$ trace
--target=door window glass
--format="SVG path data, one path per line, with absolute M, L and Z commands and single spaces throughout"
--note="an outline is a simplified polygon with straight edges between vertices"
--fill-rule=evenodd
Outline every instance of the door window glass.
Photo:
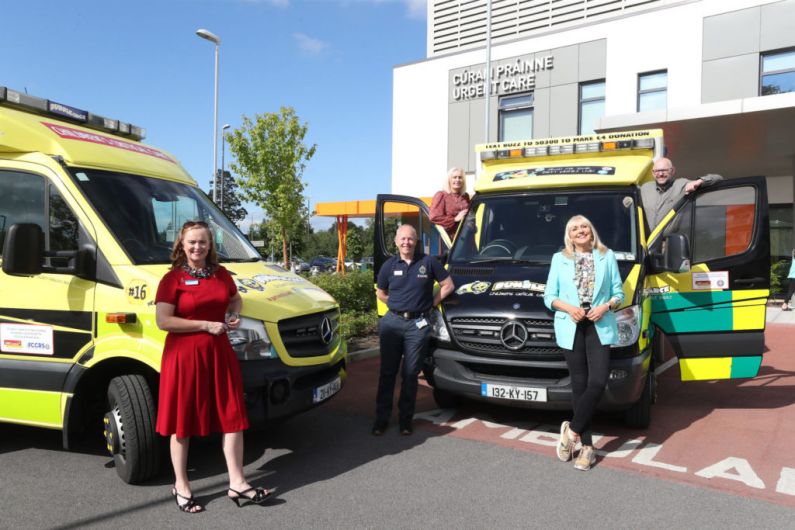
M 669 226 L 664 230 L 664 234 L 680 233 L 686 235 L 691 245 L 692 263 L 701 263 L 720 258 L 741 254 L 747 250 L 752 240 L 756 215 L 755 189 L 751 186 L 742 187 L 711 191 L 699 196 L 695 201 L 694 207 L 692 202 L 683 207 Z
M 383 246 L 391 256 L 399 253 L 394 242 L 397 228 L 405 223 L 414 227 L 418 235 L 417 250 L 428 255 L 441 255 L 446 249 L 439 232 L 426 214 L 420 211 L 419 207 L 408 203 L 389 201 L 384 203 L 384 219 L 382 233 L 378 236 L 382 238 Z
M 53 185 L 49 185 L 49 225 L 46 235 L 45 248 L 53 252 L 64 251 L 74 251 L 78 250 L 79 226 L 78 219 L 69 207 L 63 197 Z M 61 257 L 55 256 L 47 258 L 47 265 L 59 267 L 69 266 L 69 257 Z
M 33 223 L 45 227 L 45 179 L 41 176 L 27 173 L 8 171 L 0 171 L 0 210 L 0 254 L 1 256 L 6 232 L 13 224 L 22 223 Z
M 715 191 L 698 197 L 695 204 L 695 212 L 696 224 L 694 234 L 693 256 L 694 262 L 703 262 L 712 259 L 740 254 L 747 250 L 752 240 L 755 215 L 755 190 L 751 187 L 742 187 Z
M 32 223 L 38 225 L 43 231 L 45 252 L 77 251 L 80 234 L 80 226 L 77 218 L 55 186 L 46 182 L 43 176 L 23 172 L 0 171 L 0 187 L 3 191 L 0 195 L 0 254 L 8 228 L 17 223 Z M 46 258 L 44 265 L 48 266 L 63 267 L 68 266 L 71 256 L 51 256 Z

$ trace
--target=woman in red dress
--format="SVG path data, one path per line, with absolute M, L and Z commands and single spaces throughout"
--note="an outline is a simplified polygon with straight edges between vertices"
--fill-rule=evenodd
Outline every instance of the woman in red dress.
M 430 221 L 444 228 L 452 241 L 460 222 L 466 215 L 468 211 L 470 200 L 469 196 L 466 192 L 466 185 L 464 172 L 462 168 L 454 167 L 449 170 L 443 191 L 436 192 L 433 198 L 430 209 Z
M 230 275 L 218 262 L 211 232 L 206 223 L 190 221 L 184 224 L 175 242 L 171 257 L 173 268 L 161 279 L 156 296 L 156 320 L 159 328 L 168 332 L 162 358 L 156 431 L 164 436 L 170 436 L 170 452 L 176 479 L 172 492 L 179 509 L 188 513 L 199 513 L 205 509 L 192 495 L 187 473 L 187 461 L 190 437 L 207 435 L 213 432 L 223 432 L 223 450 L 229 474 L 229 489 L 227 495 L 238 505 L 263 502 L 271 493 L 263 488 L 254 488 L 246 480 L 243 469 L 243 430 L 249 426 L 243 395 L 243 383 L 239 364 L 225 331 L 239 328 L 242 300 Z

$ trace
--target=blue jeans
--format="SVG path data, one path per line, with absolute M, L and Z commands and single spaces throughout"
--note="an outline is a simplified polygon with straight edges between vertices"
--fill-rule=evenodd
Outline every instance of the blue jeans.
M 395 382 L 399 369 L 402 377 L 400 396 L 398 402 L 399 420 L 402 425 L 409 424 L 413 418 L 415 407 L 418 384 L 418 376 L 424 357 L 427 353 L 431 330 L 430 323 L 421 329 L 417 328 L 417 319 L 406 320 L 388 311 L 379 323 L 379 332 L 381 361 L 378 388 L 376 399 L 376 422 L 386 423 L 391 415 Z M 403 362 L 401 371 L 401 357 Z

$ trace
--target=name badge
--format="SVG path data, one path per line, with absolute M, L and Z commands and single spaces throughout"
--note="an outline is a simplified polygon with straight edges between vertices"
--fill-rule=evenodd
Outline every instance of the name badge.
M 395 270 L 393 274 L 396 276 L 401 276 L 403 275 L 403 271 L 401 270 Z
M 200 284 L 198 279 L 193 279 L 191 280 L 185 280 L 185 285 L 192 286 Z

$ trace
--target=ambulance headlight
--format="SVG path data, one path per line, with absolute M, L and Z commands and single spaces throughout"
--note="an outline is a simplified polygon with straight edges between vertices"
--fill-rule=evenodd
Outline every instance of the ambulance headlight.
M 622 347 L 633 345 L 638 340 L 640 331 L 640 309 L 638 305 L 633 305 L 616 312 L 616 316 L 618 332 L 618 343 L 611 346 Z
M 228 330 L 227 335 L 232 346 L 239 360 L 249 360 L 272 359 L 278 357 L 276 351 L 271 342 L 265 329 L 264 323 L 260 320 L 256 320 L 251 318 L 240 316 L 241 326 L 235 330 Z
M 432 337 L 439 341 L 450 342 L 451 340 L 449 333 L 442 314 L 440 310 L 435 308 L 430 311 L 430 323 L 432 327 Z

